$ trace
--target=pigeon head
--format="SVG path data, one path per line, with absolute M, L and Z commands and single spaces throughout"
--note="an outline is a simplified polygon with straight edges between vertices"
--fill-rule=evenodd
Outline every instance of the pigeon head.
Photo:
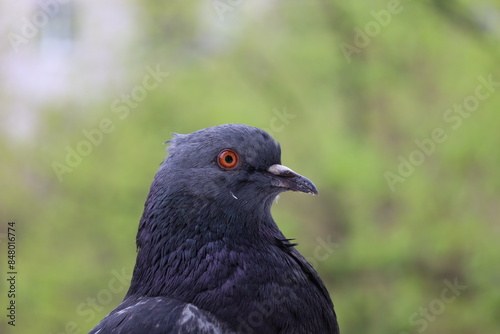
M 226 124 L 201 130 L 185 135 L 174 135 L 173 139 L 169 141 L 169 154 L 159 170 L 157 180 L 159 185 L 174 191 L 179 195 L 183 194 L 193 196 L 210 201 L 228 202 L 247 209 L 253 209 L 262 205 L 270 205 L 275 197 L 280 193 L 289 190 L 317 194 L 316 188 L 312 182 L 289 168 L 281 165 L 281 151 L 280 146 L 271 136 L 261 129 L 239 124 Z

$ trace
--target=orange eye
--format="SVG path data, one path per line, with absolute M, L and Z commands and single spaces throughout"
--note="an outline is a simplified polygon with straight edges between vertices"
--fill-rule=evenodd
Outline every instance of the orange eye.
M 230 149 L 226 149 L 220 152 L 218 156 L 218 163 L 221 168 L 228 169 L 233 169 L 237 166 L 239 161 L 239 157 L 237 153 L 234 151 Z

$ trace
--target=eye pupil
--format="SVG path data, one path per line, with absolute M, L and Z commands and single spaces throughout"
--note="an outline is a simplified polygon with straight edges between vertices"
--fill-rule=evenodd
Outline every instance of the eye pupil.
M 233 161 L 233 157 L 229 155 L 226 155 L 225 160 L 226 163 L 231 164 Z

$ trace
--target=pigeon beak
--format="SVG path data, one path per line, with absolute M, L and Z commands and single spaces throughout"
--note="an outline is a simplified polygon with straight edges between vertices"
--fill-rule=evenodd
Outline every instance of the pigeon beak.
M 273 177 L 273 185 L 278 187 L 285 188 L 289 190 L 302 192 L 317 195 L 318 192 L 315 186 L 310 180 L 305 177 L 298 174 L 289 168 L 285 166 L 278 164 L 274 164 L 269 167 L 267 171 L 277 177 Z

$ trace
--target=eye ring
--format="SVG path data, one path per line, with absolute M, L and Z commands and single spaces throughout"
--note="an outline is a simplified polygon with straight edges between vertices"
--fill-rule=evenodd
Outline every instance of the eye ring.
M 223 149 L 219 154 L 217 160 L 219 166 L 223 169 L 230 170 L 234 169 L 238 166 L 240 158 L 239 157 L 238 153 L 231 149 Z

